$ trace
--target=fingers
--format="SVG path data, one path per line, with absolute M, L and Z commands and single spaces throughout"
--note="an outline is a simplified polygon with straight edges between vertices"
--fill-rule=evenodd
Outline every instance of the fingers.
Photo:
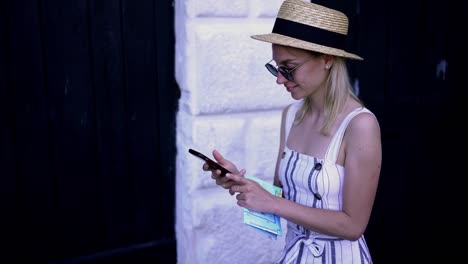
M 244 189 L 245 185 L 249 183 L 249 179 L 248 181 L 244 176 L 246 172 L 245 169 L 242 169 L 239 175 L 231 174 L 230 173 L 226 174 L 226 178 L 228 178 L 231 182 L 232 183 L 230 187 L 229 188 L 229 192 L 232 196 L 233 195 L 236 193 L 241 193 L 245 191 Z
M 233 194 L 237 193 L 241 194 L 247 191 L 248 189 L 249 188 L 245 185 L 233 184 L 235 185 L 231 185 L 231 187 L 229 188 L 229 192 L 231 195 L 235 195 Z
M 243 168 L 239 173 L 238 175 L 233 174 L 229 173 L 224 176 L 221 176 L 221 171 L 217 170 L 216 172 L 212 170 L 211 178 L 215 180 L 217 185 L 221 186 L 225 189 L 228 189 L 230 194 L 234 195 L 236 191 L 235 191 L 231 188 L 235 185 L 239 185 L 239 179 L 243 179 L 246 172 L 245 168 L 244 170 Z M 232 180 L 232 177 L 235 177 L 236 181 Z
M 218 173 L 216 174 L 221 174 L 221 171 L 217 169 L 214 168 L 207 163 L 204 163 L 202 167 L 203 170 L 206 171 L 210 171 Z
M 245 194 L 244 193 L 240 193 L 236 195 L 236 198 L 239 202 L 241 200 L 245 200 Z
M 225 162 L 224 158 L 217 150 L 213 150 L 212 155 L 213 153 L 213 157 L 217 160 L 216 161 L 221 164 L 225 164 Z
M 244 178 L 246 171 L 245 169 L 242 169 L 239 173 L 238 175 L 230 173 L 227 173 L 225 177 L 237 183 L 238 184 L 243 185 L 249 182 L 248 181 L 245 177 Z
M 211 177 L 211 178 L 215 180 L 216 184 L 221 186 L 226 189 L 229 189 L 235 182 L 226 177 L 221 175 L 221 171 L 217 170 L 216 172 L 214 171 L 212 172 Z
M 237 192 L 234 190 L 238 188 L 233 188 L 239 185 L 233 185 L 229 188 L 229 192 L 231 196 L 235 194 Z
M 233 185 L 232 187 L 231 185 L 230 191 L 232 190 L 233 193 L 240 192 L 242 192 L 242 187 L 244 186 L 238 185 Z

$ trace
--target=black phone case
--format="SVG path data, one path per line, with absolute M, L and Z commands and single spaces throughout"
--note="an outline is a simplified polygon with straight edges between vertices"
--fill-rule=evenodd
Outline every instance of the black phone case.
M 222 174 L 223 175 L 225 175 L 227 173 L 231 173 L 231 172 L 215 161 L 209 158 L 203 154 L 195 150 L 191 149 L 189 149 L 189 153 L 203 160 L 208 163 L 211 167 L 221 170 Z

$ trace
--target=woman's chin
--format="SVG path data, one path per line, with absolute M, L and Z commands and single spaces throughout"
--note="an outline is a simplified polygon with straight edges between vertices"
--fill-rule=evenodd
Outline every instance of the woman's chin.
M 303 95 L 300 93 L 296 93 L 292 91 L 290 93 L 292 98 L 296 100 L 299 100 L 303 98 Z

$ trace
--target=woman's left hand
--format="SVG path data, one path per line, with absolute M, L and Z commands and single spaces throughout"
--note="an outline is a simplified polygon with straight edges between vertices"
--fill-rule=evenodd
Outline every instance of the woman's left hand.
M 270 213 L 274 213 L 273 209 L 275 205 L 275 201 L 276 197 L 263 188 L 260 184 L 252 180 L 246 178 L 242 176 L 229 173 L 227 173 L 226 177 L 235 183 L 229 188 L 230 195 L 237 193 L 236 197 L 238 205 L 247 209 L 259 212 Z

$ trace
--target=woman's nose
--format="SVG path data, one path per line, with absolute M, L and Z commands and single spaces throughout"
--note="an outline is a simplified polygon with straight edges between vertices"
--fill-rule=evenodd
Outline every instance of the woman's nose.
M 276 80 L 277 84 L 282 84 L 288 81 L 281 73 L 282 72 L 278 72 L 278 74 Z

